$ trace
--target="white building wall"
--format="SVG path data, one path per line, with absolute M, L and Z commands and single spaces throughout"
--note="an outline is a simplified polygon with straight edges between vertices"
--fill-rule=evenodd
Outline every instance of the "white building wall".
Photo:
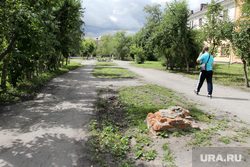
M 204 10 L 199 11 L 201 10 L 194 12 L 194 13 L 190 15 L 189 20 L 189 22 L 190 26 L 196 29 L 200 29 L 200 27 L 199 20 L 202 19 L 202 23 L 204 23 L 205 19 L 205 14 L 207 11 L 207 9 L 202 9 Z M 234 0 L 223 0 L 219 2 L 219 4 L 220 2 L 225 11 L 226 10 L 228 11 L 228 15 L 231 21 L 234 21 L 235 19 L 235 5 L 236 7 Z M 223 13 L 222 14 L 223 16 Z
M 235 19 L 235 7 L 230 9 L 229 10 L 229 14 L 228 12 L 229 18 L 230 20 L 234 21 Z

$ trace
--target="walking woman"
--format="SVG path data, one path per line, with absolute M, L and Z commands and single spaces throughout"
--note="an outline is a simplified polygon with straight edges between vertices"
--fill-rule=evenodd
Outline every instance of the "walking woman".
M 207 96 L 211 98 L 212 98 L 213 86 L 212 80 L 213 74 L 213 70 L 212 72 L 213 66 L 213 64 L 214 60 L 212 55 L 208 53 L 209 49 L 209 47 L 207 46 L 205 46 L 197 59 L 197 62 L 202 64 L 207 63 L 206 70 L 200 72 L 197 87 L 194 91 L 197 95 L 198 95 L 203 84 L 205 79 L 206 79 L 207 83 L 207 88 L 208 94 Z

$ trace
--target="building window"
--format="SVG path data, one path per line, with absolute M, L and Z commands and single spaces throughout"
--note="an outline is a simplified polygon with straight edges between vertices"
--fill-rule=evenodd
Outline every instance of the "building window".
M 223 20 L 226 20 L 228 17 L 228 10 L 227 9 L 223 11 Z
M 190 20 L 189 25 L 191 28 L 195 25 L 193 25 L 193 21 L 191 21 Z
M 202 18 L 200 18 L 199 21 L 199 25 L 201 28 L 202 24 Z
M 228 48 L 224 47 L 221 47 L 221 56 L 225 57 L 226 55 L 226 49 Z

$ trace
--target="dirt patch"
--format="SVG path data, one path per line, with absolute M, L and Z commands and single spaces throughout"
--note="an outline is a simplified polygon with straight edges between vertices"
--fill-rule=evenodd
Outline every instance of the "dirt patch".
M 128 125 L 123 123 L 127 121 L 126 120 L 127 115 L 126 114 L 126 109 L 124 105 L 119 101 L 119 96 L 118 91 L 110 89 L 102 89 L 98 91 L 98 97 L 97 106 L 96 117 L 99 122 L 105 119 L 109 120 L 109 119 L 113 121 L 108 123 L 111 123 L 119 128 L 123 129 L 125 132 L 128 127 Z M 108 124 L 105 125 L 108 126 Z
M 119 96 L 117 90 L 107 89 L 99 89 L 98 92 L 98 99 L 96 103 L 96 114 L 95 119 L 91 121 L 90 126 L 89 126 L 92 131 L 92 139 L 90 142 L 90 151 L 92 155 L 92 161 L 95 165 L 93 166 L 105 166 L 116 167 L 123 161 L 127 161 L 127 155 L 124 156 L 122 160 L 111 150 L 105 140 L 113 140 L 105 136 L 106 135 L 104 131 L 111 134 L 115 131 L 118 133 L 125 133 L 129 127 L 126 121 L 126 113 L 125 106 L 119 102 Z M 101 133 L 102 137 L 99 136 Z M 111 129 L 106 129 L 108 127 Z

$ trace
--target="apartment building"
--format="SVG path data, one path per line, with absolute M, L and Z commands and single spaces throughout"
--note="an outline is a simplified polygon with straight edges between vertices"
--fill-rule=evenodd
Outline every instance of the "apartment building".
M 222 14 L 222 18 L 227 15 L 229 17 L 230 21 L 234 21 L 238 19 L 240 16 L 240 9 L 238 6 L 238 5 L 240 2 L 240 0 L 222 0 L 217 3 L 220 3 L 224 10 Z M 190 27 L 197 29 L 200 29 L 205 20 L 205 13 L 207 12 L 207 8 L 208 4 L 206 3 L 202 3 L 201 5 L 200 3 L 200 8 L 196 10 L 191 10 L 191 14 L 189 18 L 189 23 Z M 230 52 L 231 53 L 226 53 L 225 50 L 224 46 L 222 46 L 219 48 L 219 52 L 217 55 L 213 55 L 215 56 L 215 61 L 228 62 L 241 62 L 241 60 L 233 54 L 232 48 Z M 222 41 L 225 43 L 226 43 L 226 41 Z

